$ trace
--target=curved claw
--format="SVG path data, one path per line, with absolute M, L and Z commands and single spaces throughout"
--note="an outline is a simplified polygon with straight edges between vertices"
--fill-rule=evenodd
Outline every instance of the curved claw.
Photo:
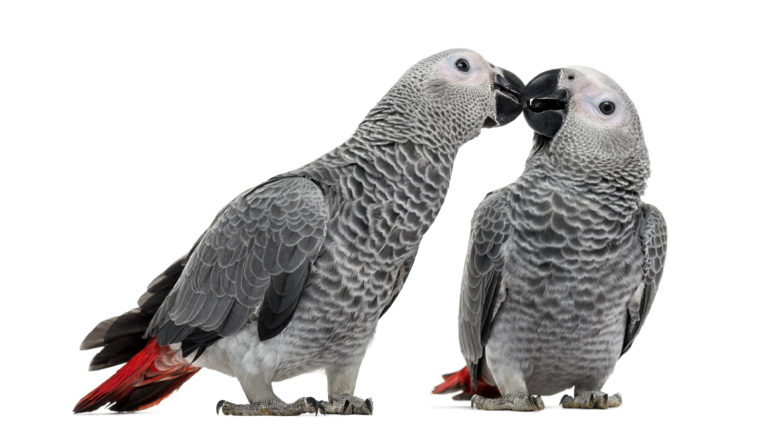
M 373 403 L 371 398 L 367 398 L 364 403 L 369 410 L 371 415 L 372 415 L 373 411 Z
M 216 407 L 216 414 L 219 415 L 220 410 L 225 403 L 227 401 L 223 400 L 221 400 L 217 402 Z
M 309 409 L 314 409 L 314 412 L 316 416 L 318 415 L 318 411 L 320 407 L 319 403 L 317 400 L 312 397 L 306 397 L 304 400 L 306 404 L 311 408 Z
M 327 415 L 324 403 L 326 403 L 328 402 L 318 401 L 316 405 L 317 409 L 321 415 Z

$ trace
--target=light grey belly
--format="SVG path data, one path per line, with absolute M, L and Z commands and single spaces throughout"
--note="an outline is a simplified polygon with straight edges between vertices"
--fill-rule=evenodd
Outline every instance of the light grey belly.
M 317 292 L 307 287 L 306 302 L 299 304 L 293 318 L 280 334 L 264 342 L 259 341 L 256 323 L 252 322 L 236 334 L 220 339 L 206 351 L 195 364 L 232 375 L 243 372 L 247 376 L 263 376 L 272 381 L 281 381 L 301 374 L 334 366 L 343 366 L 361 360 L 374 334 L 378 316 L 354 313 L 338 309 L 333 302 L 322 304 L 315 300 Z
M 619 356 L 623 342 L 627 300 L 631 291 L 627 289 L 611 289 L 609 296 L 595 294 L 592 308 L 581 305 L 577 308 L 567 299 L 562 299 L 558 305 L 544 306 L 534 297 L 508 297 L 501 306 L 495 318 L 486 347 L 486 355 L 491 360 L 504 361 L 511 366 L 519 368 L 523 374 L 527 389 L 532 394 L 551 395 L 574 386 L 600 386 L 611 373 Z

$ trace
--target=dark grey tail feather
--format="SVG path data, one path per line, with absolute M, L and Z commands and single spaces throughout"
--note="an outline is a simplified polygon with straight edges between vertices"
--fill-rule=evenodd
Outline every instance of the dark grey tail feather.
M 110 342 L 124 336 L 137 334 L 142 335 L 145 329 L 141 326 L 147 315 L 147 313 L 142 312 L 138 307 L 119 316 L 116 316 L 101 322 L 88 334 L 81 344 L 80 349 L 85 350 L 105 346 Z M 150 319 L 153 315 L 149 314 Z
M 127 362 L 131 358 L 137 353 L 143 349 L 148 340 L 142 338 L 143 331 L 136 334 L 126 334 L 116 337 L 108 339 L 101 350 L 92 359 L 89 366 L 89 370 L 98 370 Z M 148 318 L 144 323 L 149 323 Z
M 144 347 L 149 339 L 143 337 L 145 331 L 155 313 L 172 289 L 179 278 L 187 260 L 187 255 L 178 260 L 150 283 L 146 292 L 139 298 L 138 307 L 118 316 L 100 322 L 86 337 L 80 346 L 82 350 L 104 347 L 101 351 L 92 358 L 89 370 L 98 370 L 126 362 Z

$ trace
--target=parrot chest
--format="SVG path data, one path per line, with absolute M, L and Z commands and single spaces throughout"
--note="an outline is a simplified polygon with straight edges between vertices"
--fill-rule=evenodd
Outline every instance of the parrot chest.
M 367 152 L 365 158 L 358 156 L 345 156 L 345 161 L 354 161 L 337 168 L 334 174 L 333 188 L 337 201 L 334 205 L 323 254 L 312 269 L 323 270 L 324 274 L 317 274 L 317 288 L 329 295 L 328 304 L 335 304 L 339 309 L 351 306 L 354 310 L 344 310 L 350 322 L 355 321 L 351 316 L 377 317 L 400 290 L 407 274 L 404 269 L 409 269 L 423 236 L 435 220 L 447 193 L 455 153 L 441 152 L 408 143 L 389 146 L 377 146 L 374 153 Z
M 423 236 L 434 221 L 446 197 L 457 149 L 432 145 L 419 145 L 409 141 L 401 143 L 379 144 L 373 146 L 356 142 L 338 149 L 327 155 L 313 166 L 302 169 L 299 173 L 321 184 L 329 203 L 331 219 L 328 224 L 326 247 L 329 251 L 337 251 L 351 262 L 356 262 L 358 267 L 367 267 L 370 273 L 395 269 L 414 255 Z
M 523 371 L 530 391 L 536 394 L 552 394 L 580 383 L 596 382 L 610 374 L 620 353 L 623 342 L 628 299 L 641 281 L 642 252 L 636 237 L 634 219 L 593 204 L 579 204 L 578 200 L 561 198 L 555 194 L 549 197 L 549 210 L 539 204 L 518 211 L 518 222 L 509 243 L 503 278 L 503 300 L 494 319 L 487 347 L 488 354 L 518 362 Z M 546 224 L 535 226 L 530 223 L 539 221 Z

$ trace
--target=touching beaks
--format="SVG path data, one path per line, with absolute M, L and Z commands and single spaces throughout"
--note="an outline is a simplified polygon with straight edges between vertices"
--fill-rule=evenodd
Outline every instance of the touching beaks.
M 523 112 L 527 123 L 537 133 L 543 136 L 551 138 L 557 133 L 562 126 L 568 110 L 568 104 L 571 96 L 568 90 L 559 86 L 559 80 L 563 69 L 553 69 L 542 73 L 533 78 L 525 87 L 522 94 L 524 108 Z
M 516 75 L 502 68 L 493 67 L 493 81 L 492 85 L 494 102 L 494 109 L 484 122 L 483 127 L 496 127 L 506 125 L 518 117 L 523 110 L 523 106 L 521 96 L 525 85 Z

